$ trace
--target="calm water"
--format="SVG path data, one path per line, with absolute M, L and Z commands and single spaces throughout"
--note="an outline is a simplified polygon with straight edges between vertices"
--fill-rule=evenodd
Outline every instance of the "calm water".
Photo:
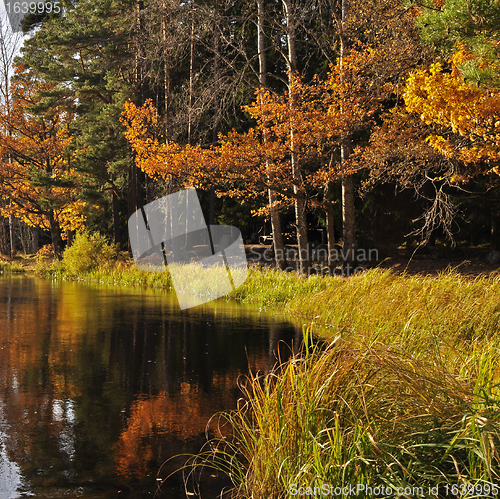
M 0 480 L 0 499 L 35 498 L 98 498 L 183 497 L 181 475 L 177 474 L 157 487 L 165 477 L 184 463 L 185 458 L 168 459 L 179 454 L 197 452 L 206 440 L 204 433 L 207 422 L 217 412 L 234 408 L 238 397 L 237 378 L 251 370 L 267 371 L 276 359 L 273 352 L 280 339 L 290 343 L 300 335 L 295 326 L 247 307 L 218 302 L 180 312 L 174 295 L 148 290 L 135 290 L 71 283 L 59 283 L 28 277 L 0 278 Z M 202 497 L 212 498 L 222 484 L 207 474 L 201 483 Z

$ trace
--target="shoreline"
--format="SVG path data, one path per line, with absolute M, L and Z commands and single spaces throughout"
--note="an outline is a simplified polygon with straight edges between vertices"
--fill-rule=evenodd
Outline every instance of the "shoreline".
M 434 276 L 398 274 L 391 270 L 371 269 L 350 278 L 312 276 L 305 279 L 296 274 L 269 269 L 252 269 L 246 282 L 225 299 L 255 306 L 303 321 L 306 348 L 265 377 L 251 375 L 242 387 L 244 403 L 236 410 L 220 415 L 234 427 L 233 441 L 221 434 L 211 441 L 211 450 L 196 457 L 192 466 L 208 466 L 231 476 L 239 499 L 251 497 L 288 497 L 296 490 L 323 490 L 326 484 L 338 487 L 390 487 L 403 493 L 385 497 L 406 497 L 404 487 L 416 487 L 429 492 L 427 497 L 441 497 L 440 492 L 453 488 L 467 487 L 487 497 L 497 496 L 484 492 L 498 485 L 500 437 L 500 281 L 499 273 L 471 278 L 452 270 Z M 101 283 L 115 286 L 169 289 L 171 284 L 168 274 L 142 272 L 123 262 L 76 276 L 66 273 L 60 262 L 33 265 L 26 269 L 14 261 L 11 268 L 49 278 Z M 327 340 L 321 347 L 312 343 L 313 334 Z M 2 272 L 10 265 L 1 265 Z
M 475 323 L 474 317 L 484 316 L 485 310 L 480 304 L 484 299 L 497 297 L 500 304 L 500 272 L 482 273 L 474 277 L 460 274 L 456 267 L 437 274 L 410 274 L 382 268 L 369 269 L 348 278 L 340 276 L 311 276 L 305 279 L 295 272 L 284 272 L 269 267 L 265 268 L 250 267 L 248 278 L 239 288 L 220 300 L 235 301 L 256 306 L 267 311 L 275 311 L 302 321 L 305 327 L 313 326 L 326 339 L 349 330 L 377 330 L 383 321 L 386 328 L 408 328 L 416 317 L 425 322 L 424 313 L 415 313 L 419 307 L 423 307 L 422 300 L 427 292 L 438 304 L 439 318 L 455 306 L 459 312 L 454 314 L 453 328 L 459 332 L 465 322 Z M 147 272 L 138 270 L 130 260 L 111 263 L 104 268 L 83 272 L 76 275 L 66 272 L 61 261 L 39 260 L 31 256 L 27 258 L 16 257 L 10 262 L 0 261 L 0 273 L 16 273 L 27 272 L 44 278 L 70 280 L 129 287 L 144 287 L 174 291 L 169 273 Z M 476 304 L 466 317 L 459 311 L 463 310 L 463 296 L 473 295 L 472 302 Z M 393 314 L 390 304 L 398 303 L 399 313 Z

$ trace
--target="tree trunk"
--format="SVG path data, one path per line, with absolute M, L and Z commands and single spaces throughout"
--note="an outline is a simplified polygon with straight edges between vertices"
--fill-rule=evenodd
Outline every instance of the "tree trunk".
M 19 222 L 18 224 L 19 232 L 19 237 L 21 244 L 23 253 L 26 255 L 28 254 L 27 242 L 25 236 L 26 231 L 27 227 L 23 222 Z
M 49 218 L 50 229 L 52 241 L 53 248 L 56 259 L 60 260 L 62 256 L 61 251 L 62 253 L 61 231 L 59 225 L 55 219 L 53 210 L 50 210 L 48 218 Z
M 31 242 L 32 247 L 31 250 L 34 255 L 38 252 L 39 236 L 39 232 L 37 227 L 31 227 L 31 237 L 32 235 Z
M 297 231 L 298 246 L 299 252 L 300 271 L 302 275 L 307 276 L 310 268 L 310 257 L 308 249 L 308 240 L 306 216 L 305 210 L 306 208 L 306 204 L 305 199 L 302 198 L 299 190 L 294 188 L 295 193 L 298 197 L 295 198 L 295 207 Z
M 294 202 L 295 208 L 297 236 L 299 253 L 300 271 L 302 275 L 307 276 L 310 268 L 310 258 L 308 244 L 306 213 L 306 204 L 305 193 L 302 186 L 302 180 L 301 169 L 295 149 L 294 138 L 294 130 L 292 125 L 290 131 L 290 147 L 292 174 L 294 183 L 294 194 L 295 198 Z M 293 112 L 294 101 L 292 80 L 297 67 L 297 59 L 295 39 L 295 28 L 292 13 L 292 5 L 291 0 L 282 0 L 285 12 L 286 21 L 288 52 L 289 84 L 289 91 L 290 105 Z
M 130 168 L 129 175 L 129 184 L 128 207 L 128 216 L 130 217 L 137 209 L 141 208 L 144 204 L 144 198 L 142 189 L 144 184 L 145 178 L 145 174 L 136 166 L 135 161 Z
M 135 159 L 129 170 L 128 195 L 128 218 L 138 209 L 142 207 L 144 203 L 143 188 L 145 180 L 145 174 L 136 166 Z M 144 73 L 143 66 L 145 59 L 145 50 L 141 40 L 135 58 L 135 76 L 139 97 L 139 106 L 142 106 L 148 97 L 148 91 Z M 138 33 L 142 34 L 143 30 L 142 13 L 144 6 L 143 0 L 137 0 L 136 8 L 137 12 L 136 24 L 137 24 Z
M 9 217 L 9 226 L 10 246 L 10 252 L 13 256 L 16 252 L 15 238 L 14 223 L 14 218 L 11 214 Z
M 4 218 L 5 217 L 0 216 L 0 253 L 7 255 L 9 251 L 9 241 L 7 225 L 8 225 L 8 219 Z M 3 204 L 1 200 L 0 199 L 0 203 L 2 203 Z
M 336 259 L 334 257 L 336 248 L 335 247 L 334 220 L 334 207 L 331 198 L 333 187 L 333 182 L 328 181 L 326 185 L 324 193 L 324 200 L 326 219 L 327 244 L 328 246 L 328 267 L 331 273 L 335 270 L 336 263 Z
M 146 57 L 146 51 L 141 39 L 140 39 L 135 61 L 136 65 L 135 71 L 136 83 L 139 95 L 139 104 L 142 106 L 149 96 L 149 90 L 147 80 L 147 74 L 144 68 Z M 137 18 L 136 20 L 139 37 L 143 34 L 144 29 L 142 16 L 144 8 L 144 0 L 137 0 L 136 8 L 137 10 Z
M 350 266 L 356 267 L 356 246 L 355 223 L 354 189 L 352 174 L 342 174 L 342 205 L 343 227 L 343 258 L 348 275 L 351 270 Z M 342 72 L 344 58 L 347 50 L 347 42 L 344 29 L 348 16 L 348 0 L 342 0 L 342 18 L 340 38 L 341 42 L 340 64 Z M 351 142 L 350 137 L 344 137 L 341 144 L 341 164 L 342 172 L 346 167 L 346 163 L 351 153 Z
M 287 265 L 285 255 L 285 251 L 282 233 L 280 213 L 277 203 L 277 196 L 273 189 L 269 187 L 268 193 L 270 212 L 270 216 L 273 238 L 273 244 L 276 267 L 284 270 Z M 258 18 L 258 43 L 259 65 L 259 83 L 262 88 L 267 88 L 267 64 L 265 50 L 264 19 L 264 0 L 257 0 Z M 269 162 L 266 158 L 266 162 L 267 178 L 270 185 L 274 179 L 270 167 Z M 266 135 L 264 129 L 264 148 L 266 145 Z
M 214 82 L 214 96 L 213 107 L 212 130 L 212 142 L 215 146 L 218 140 L 218 135 L 220 115 L 220 104 L 219 100 L 220 90 L 220 56 L 219 52 L 220 42 L 220 36 L 218 28 L 219 18 L 219 0 L 216 0 L 215 5 L 215 23 L 214 54 L 214 64 L 213 68 Z M 209 189 L 209 198 L 210 202 L 209 211 L 209 224 L 211 225 L 215 224 L 215 209 L 216 195 L 215 186 L 213 183 Z
M 209 217 L 209 225 L 214 225 L 215 223 L 215 202 L 216 198 L 215 193 L 215 188 L 212 186 L 209 191 L 210 195 Z
M 164 64 L 164 113 L 166 126 L 165 133 L 166 140 L 168 141 L 169 137 L 169 121 L 171 114 L 171 95 L 172 89 L 171 66 L 170 56 L 168 44 L 168 39 L 169 17 L 166 0 L 163 4 L 162 35 L 163 40 Z
M 354 188 L 353 187 L 352 175 L 342 175 L 342 205 L 343 227 L 343 258 L 344 262 L 350 265 L 356 265 L 356 247 L 355 224 Z
M 113 235 L 115 244 L 119 244 L 121 241 L 120 227 L 119 204 L 118 196 L 116 195 L 115 191 L 112 191 L 112 199 L 113 221 Z
M 191 20 L 190 47 L 190 54 L 189 77 L 189 92 L 188 115 L 188 144 L 192 145 L 192 138 L 194 97 L 194 57 L 195 53 L 194 32 L 194 14 Z M 217 58 L 217 48 L 215 57 Z

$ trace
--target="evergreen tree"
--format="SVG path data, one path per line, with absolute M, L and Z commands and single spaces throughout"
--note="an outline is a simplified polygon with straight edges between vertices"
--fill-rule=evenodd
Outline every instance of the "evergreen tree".
M 129 197 L 128 186 L 133 163 L 119 119 L 123 103 L 137 92 L 137 83 L 132 62 L 135 56 L 131 39 L 134 34 L 134 3 L 125 1 L 115 1 L 99 2 L 91 0 L 65 4 L 62 13 L 45 19 L 37 31 L 26 41 L 22 51 L 21 62 L 55 86 L 51 93 L 55 105 L 61 92 L 72 95 L 76 106 L 75 118 L 71 125 L 76 162 L 75 167 L 87 178 L 81 193 L 82 198 L 91 201 L 87 206 L 100 206 L 99 214 L 90 214 L 90 220 L 99 220 L 97 229 L 110 230 L 104 221 L 113 219 L 113 230 L 116 243 L 121 240 L 120 221 L 122 226 L 125 218 L 120 216 L 120 200 Z
M 423 40 L 435 47 L 443 55 L 448 57 L 457 49 L 460 43 L 464 44 L 476 57 L 463 63 L 461 68 L 467 80 L 477 83 L 500 86 L 499 66 L 500 60 L 500 3 L 495 0 L 445 0 L 437 4 L 431 1 L 426 1 L 421 7 L 421 14 L 417 21 Z

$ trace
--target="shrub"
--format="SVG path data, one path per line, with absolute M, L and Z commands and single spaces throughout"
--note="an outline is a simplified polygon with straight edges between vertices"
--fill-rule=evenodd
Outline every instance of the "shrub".
M 75 275 L 89 272 L 96 269 L 108 268 L 114 264 L 117 254 L 116 248 L 108 242 L 106 237 L 98 233 L 89 234 L 84 232 L 78 234 L 75 238 L 73 244 L 65 249 L 63 256 L 63 265 L 65 270 L 69 273 Z
M 51 244 L 47 244 L 38 249 L 37 254 L 37 259 L 38 261 L 42 260 L 53 259 L 54 258 L 54 254 L 53 245 Z

